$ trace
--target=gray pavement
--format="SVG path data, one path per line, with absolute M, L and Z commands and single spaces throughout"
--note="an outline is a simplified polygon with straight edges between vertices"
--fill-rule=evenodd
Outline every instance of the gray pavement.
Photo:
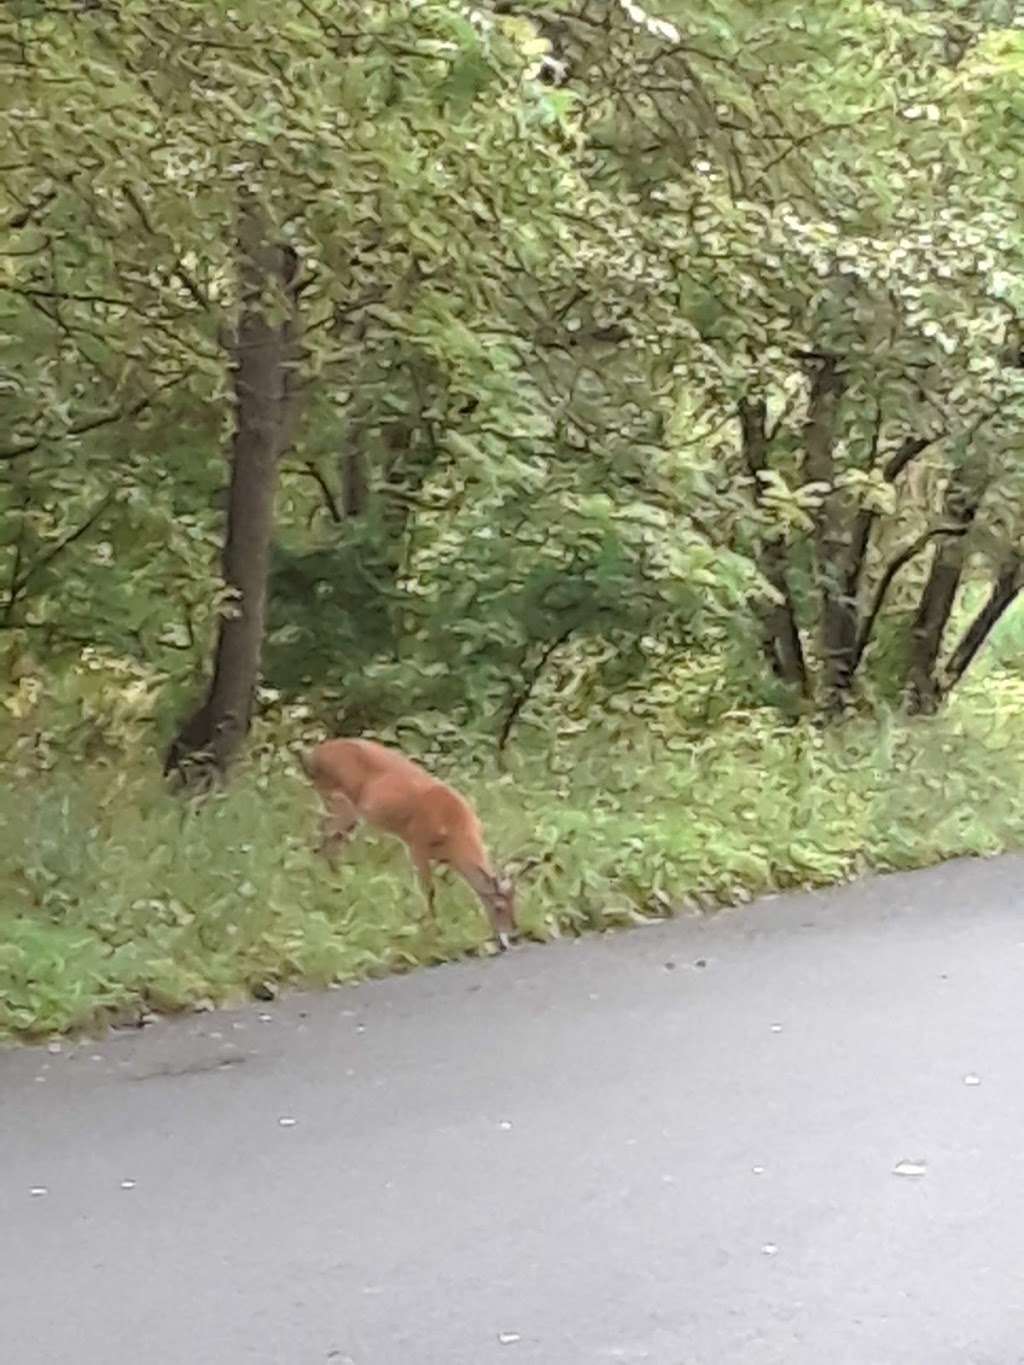
M 531 1365 L 1017 1365 L 1024 1360 L 1024 860 L 1007 858 L 866 882 L 825 895 L 784 897 L 720 916 L 540 947 L 353 988 L 174 1021 L 95 1042 L 0 1052 L 0 1361 L 25 1365 Z

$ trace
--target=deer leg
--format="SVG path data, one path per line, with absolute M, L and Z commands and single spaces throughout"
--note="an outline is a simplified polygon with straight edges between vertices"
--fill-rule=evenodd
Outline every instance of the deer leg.
M 429 856 L 413 852 L 411 858 L 425 899 L 428 917 L 432 924 L 437 927 L 437 920 L 435 906 L 435 898 L 436 890 L 434 882 L 431 860 Z
M 359 822 L 358 812 L 347 797 L 340 793 L 334 793 L 324 801 L 326 808 L 322 824 L 322 839 L 318 851 L 321 855 L 325 856 L 332 870 L 337 870 L 339 854 Z

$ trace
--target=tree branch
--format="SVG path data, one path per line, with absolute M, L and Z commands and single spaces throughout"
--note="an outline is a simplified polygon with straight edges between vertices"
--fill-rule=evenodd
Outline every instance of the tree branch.
M 171 274 L 182 286 L 197 305 L 206 312 L 210 306 L 210 301 L 196 280 L 191 276 L 179 260 L 171 270 Z M 151 220 L 139 196 L 130 184 L 125 183 L 121 186 L 125 197 L 135 212 L 146 232 L 155 238 L 160 236 Z
M 576 629 L 576 625 L 570 625 L 545 646 L 532 670 L 513 697 L 506 714 L 498 736 L 497 751 L 499 755 L 504 753 L 514 727 L 522 711 L 531 698 L 544 669 L 552 656 L 561 646 L 567 642 Z
M 905 468 L 921 453 L 939 437 L 932 437 L 926 438 L 918 437 L 905 439 L 888 458 L 883 468 L 884 477 L 890 482 L 894 481 Z
M 136 310 L 136 305 L 130 300 L 114 296 L 86 293 L 80 293 L 51 289 L 45 289 L 33 287 L 21 287 L 5 284 L 0 286 L 10 292 L 29 299 L 45 299 L 63 302 L 73 302 L 95 304 L 132 310 Z
M 101 414 L 72 426 L 60 433 L 46 433 L 34 439 L 15 446 L 0 449 L 0 461 L 11 461 L 36 451 L 48 441 L 82 436 L 102 428 L 139 415 L 153 405 L 160 395 L 182 382 L 185 376 L 179 375 L 157 386 L 154 392 L 141 398 L 127 407 Z
M 874 508 L 861 506 L 852 520 L 844 575 L 843 590 L 846 600 L 853 604 L 858 601 L 871 533 L 878 515 Z M 913 460 L 939 437 L 905 439 L 888 457 L 883 467 L 883 475 L 888 482 L 894 482 Z M 893 579 L 883 577 L 884 589 L 881 599 L 876 598 L 866 617 L 860 623 L 851 659 L 850 681 L 859 666 L 864 650 L 873 630 L 876 617 Z M 872 440 L 871 468 L 875 464 L 881 432 L 881 418 L 878 414 Z M 892 578 L 904 565 L 894 562 Z M 917 554 L 922 546 L 912 552 L 910 558 Z M 940 532 L 928 532 L 929 537 Z
M 997 622 L 1017 597 L 1024 585 L 1024 565 L 1019 554 L 1015 553 L 1007 562 L 993 584 L 988 600 L 967 628 L 951 654 L 943 679 L 943 695 L 948 694 L 962 678 Z
M 312 479 L 317 485 L 320 490 L 324 505 L 333 523 L 340 526 L 344 519 L 337 500 L 324 475 L 313 461 L 308 461 L 298 473 L 303 474 Z
M 55 189 L 47 192 L 34 202 L 24 205 L 20 211 L 12 215 L 4 224 L 0 225 L 0 232 L 18 231 L 22 230 L 30 224 L 34 218 L 53 202 L 57 195 Z M 0 168 L 1 173 L 5 168 Z
M 91 530 L 114 500 L 114 492 L 108 492 L 83 523 L 65 536 L 45 554 L 25 570 L 16 581 L 12 579 L 5 616 L 8 619 L 16 602 L 32 579 L 43 570 L 70 546 L 79 540 Z
M 966 534 L 969 526 L 944 526 L 930 529 L 924 532 L 897 554 L 887 566 L 879 582 L 870 607 L 862 622 L 855 648 L 852 663 L 852 672 L 856 671 L 872 635 L 875 623 L 894 580 L 903 568 L 908 564 L 934 539 L 942 535 L 959 536 Z

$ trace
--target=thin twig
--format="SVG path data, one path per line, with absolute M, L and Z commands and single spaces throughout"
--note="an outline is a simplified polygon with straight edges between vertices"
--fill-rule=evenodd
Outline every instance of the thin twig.
M 179 260 L 172 269 L 171 274 L 182 286 L 198 306 L 204 310 L 208 310 L 211 303 L 196 280 L 191 276 Z M 145 207 L 133 187 L 125 182 L 122 186 L 125 197 L 135 212 L 147 233 L 156 238 L 160 236 L 151 220 Z
M 567 642 L 576 627 L 573 625 L 568 627 L 557 637 L 545 646 L 525 683 L 514 696 L 507 712 L 498 737 L 497 751 L 499 755 L 504 753 L 513 729 L 522 711 L 531 698 L 542 673 L 547 664 L 557 649 Z
M 154 392 L 143 397 L 127 407 L 105 413 L 81 422 L 68 428 L 63 432 L 43 434 L 33 440 L 24 442 L 19 445 L 0 450 L 0 460 L 14 460 L 37 450 L 49 440 L 80 437 L 96 430 L 139 415 L 150 407 L 161 394 L 181 383 L 186 376 L 179 375 L 157 386 Z
M 298 472 L 307 476 L 315 482 L 320 490 L 324 504 L 334 524 L 339 525 L 343 522 L 344 518 L 335 496 L 322 472 L 313 461 L 309 461 Z
M 114 500 L 115 492 L 108 492 L 85 521 L 73 531 L 65 536 L 44 555 L 25 570 L 17 581 L 12 581 L 8 606 L 13 607 L 15 601 L 24 591 L 30 581 L 58 557 L 65 550 L 88 533 L 95 525 Z

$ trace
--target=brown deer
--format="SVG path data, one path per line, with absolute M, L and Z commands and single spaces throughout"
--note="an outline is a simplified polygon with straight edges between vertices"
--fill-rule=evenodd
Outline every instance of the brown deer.
M 501 950 L 506 949 L 516 928 L 514 887 L 510 878 L 495 874 L 483 842 L 481 826 L 474 810 L 465 798 L 404 755 L 375 742 L 361 739 L 333 739 L 320 743 L 301 757 L 302 764 L 324 805 L 323 838 L 320 850 L 335 867 L 338 853 L 360 821 L 404 841 L 424 892 L 430 918 L 435 918 L 433 864 L 447 864 L 466 880 L 484 906 Z

